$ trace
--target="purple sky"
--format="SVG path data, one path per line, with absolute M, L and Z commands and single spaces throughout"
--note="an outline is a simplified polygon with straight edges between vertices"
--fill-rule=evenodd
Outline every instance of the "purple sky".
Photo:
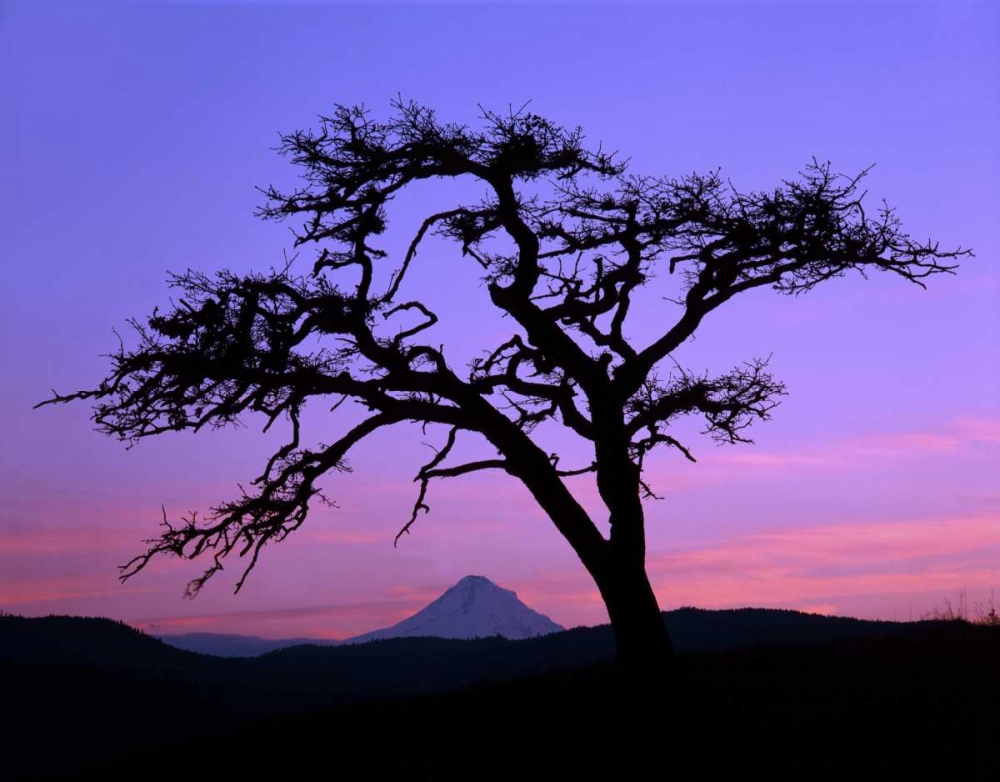
M 570 549 L 512 478 L 474 476 L 432 486 L 432 511 L 394 551 L 391 542 L 414 500 L 412 476 L 428 453 L 417 430 L 383 432 L 356 449 L 352 475 L 336 475 L 325 484 L 341 509 L 319 510 L 293 538 L 267 551 L 239 597 L 231 594 L 237 563 L 190 603 L 181 594 L 199 564 L 161 561 L 123 587 L 115 569 L 155 534 L 161 503 L 174 515 L 233 497 L 237 482 L 254 477 L 279 436 L 258 429 L 154 437 L 131 450 L 93 431 L 86 404 L 31 410 L 53 387 L 63 392 L 93 385 L 106 373 L 115 328 L 167 301 L 167 270 L 264 269 L 292 244 L 287 227 L 254 219 L 259 185 L 292 183 L 293 171 L 274 151 L 279 132 L 309 126 L 335 103 L 364 102 L 383 118 L 397 92 L 437 109 L 443 120 L 474 122 L 480 109 L 524 104 L 629 157 L 636 173 L 677 175 L 720 167 L 740 189 L 771 188 L 818 156 L 848 174 L 877 163 L 867 181 L 872 205 L 885 196 L 914 236 L 975 249 L 956 276 L 935 279 L 927 292 L 888 277 L 840 279 L 794 300 L 764 290 L 735 300 L 711 317 L 681 356 L 693 370 L 724 371 L 744 360 L 773 353 L 772 369 L 791 391 L 749 446 L 720 448 L 704 437 L 690 439 L 698 465 L 666 452 L 652 463 L 649 475 L 666 499 L 647 505 L 650 575 L 663 607 L 781 606 L 867 617 L 914 619 L 966 591 L 970 609 L 1000 586 L 1000 274 L 997 269 L 1000 162 L 1000 8 L 995 4 L 759 3 L 641 4 L 376 4 L 0 2 L 0 259 L 0 437 L 0 608 L 18 613 L 108 615 L 166 632 L 196 629 L 259 634 L 341 637 L 399 621 L 467 573 L 485 574 L 565 626 L 607 621 L 597 593 Z M 416 291 L 438 302 L 458 356 L 496 342 L 484 292 L 457 252 L 422 255 Z M 389 211 L 401 241 L 429 207 L 454 202 L 456 192 L 437 186 Z M 318 439 L 337 424 L 317 419 Z M 639 329 L 656 327 L 654 305 Z

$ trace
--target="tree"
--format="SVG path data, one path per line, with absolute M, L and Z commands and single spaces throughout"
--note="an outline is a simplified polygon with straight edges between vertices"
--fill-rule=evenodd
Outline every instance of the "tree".
M 269 542 L 280 542 L 305 522 L 312 503 L 326 500 L 317 481 L 329 471 L 346 470 L 348 450 L 376 430 L 406 422 L 446 428 L 443 447 L 417 472 L 418 497 L 399 536 L 412 530 L 432 480 L 498 469 L 521 481 L 574 550 L 600 590 L 614 629 L 620 663 L 645 669 L 662 665 L 672 646 L 645 569 L 644 499 L 655 496 L 643 477 L 644 459 L 660 445 L 694 461 L 689 449 L 670 432 L 675 419 L 694 414 L 704 417 L 706 434 L 723 443 L 745 443 L 749 424 L 766 418 L 785 390 L 759 358 L 716 378 L 682 368 L 674 355 L 707 315 L 738 294 L 767 285 L 782 294 L 800 294 L 849 271 L 887 271 L 915 284 L 956 267 L 946 262 L 970 252 L 911 240 L 887 205 L 869 216 L 859 186 L 866 172 L 847 178 L 814 159 L 798 177 L 769 192 L 739 192 L 716 172 L 673 179 L 632 175 L 610 152 L 585 148 L 582 135 L 522 109 L 504 114 L 483 111 L 479 127 L 443 123 L 426 107 L 396 100 L 389 120 L 377 121 L 362 107 L 339 106 L 313 130 L 282 135 L 280 151 L 302 170 L 303 185 L 292 193 L 266 188 L 262 218 L 299 221 L 294 246 L 317 245 L 315 261 L 304 274 L 294 259 L 266 273 L 207 275 L 191 270 L 170 279 L 182 295 L 170 311 L 132 322 L 138 344 L 112 354 L 112 372 L 94 389 L 49 398 L 43 404 L 92 399 L 99 429 L 131 443 L 163 432 L 231 425 L 248 412 L 264 413 L 265 429 L 286 418 L 291 433 L 247 491 L 204 518 L 163 519 L 162 534 L 120 571 L 126 581 L 160 554 L 211 558 L 205 573 L 187 587 L 195 595 L 233 552 L 248 559 L 237 592 Z M 510 337 L 460 371 L 430 339 L 439 316 L 422 302 L 406 298 L 407 276 L 428 233 L 455 241 L 465 262 L 478 264 L 491 302 L 510 322 Z M 479 200 L 427 215 L 395 265 L 377 240 L 386 231 L 388 206 L 403 189 L 431 178 L 477 180 L 487 193 Z M 300 427 L 300 411 L 315 398 L 353 401 L 367 412 L 332 444 L 312 444 Z M 656 314 L 663 321 L 656 338 L 640 346 L 627 330 L 634 299 L 658 277 L 673 284 L 676 298 Z M 541 424 L 565 426 L 586 445 L 589 459 L 568 468 L 539 445 L 532 433 Z M 607 539 L 568 488 L 568 478 L 586 475 L 594 479 L 611 528 Z M 482 438 L 496 451 L 496 457 L 452 463 L 458 436 Z

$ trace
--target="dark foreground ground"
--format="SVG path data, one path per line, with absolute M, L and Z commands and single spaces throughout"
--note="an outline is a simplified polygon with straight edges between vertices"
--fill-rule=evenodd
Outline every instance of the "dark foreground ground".
M 612 666 L 603 665 L 432 694 L 323 707 L 314 703 L 307 714 L 263 691 L 255 705 L 252 692 L 207 688 L 170 674 L 157 676 L 109 670 L 8 666 L 3 669 L 0 692 L 5 720 L 0 778 L 12 779 L 335 780 L 624 779 L 905 780 L 1000 780 L 1000 630 L 954 622 L 895 637 L 864 639 L 822 645 L 680 655 L 672 680 L 663 689 L 620 681 Z

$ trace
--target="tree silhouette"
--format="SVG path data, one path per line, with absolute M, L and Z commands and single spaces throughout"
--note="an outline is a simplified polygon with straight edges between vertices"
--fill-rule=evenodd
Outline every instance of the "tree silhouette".
M 695 461 L 687 446 L 670 433 L 676 418 L 702 415 L 708 436 L 724 443 L 748 442 L 747 426 L 768 416 L 784 389 L 759 358 L 716 378 L 683 369 L 673 356 L 708 314 L 739 293 L 764 286 L 795 295 L 852 270 L 890 272 L 920 286 L 927 277 L 955 269 L 945 261 L 970 253 L 910 239 L 889 207 L 866 213 L 858 177 L 844 177 L 814 159 L 798 177 L 769 192 L 740 192 L 716 172 L 673 179 L 632 175 L 613 153 L 584 147 L 581 129 L 569 130 L 527 111 L 483 112 L 478 127 L 441 123 L 431 109 L 398 100 L 388 121 L 377 121 L 362 107 L 339 106 L 313 130 L 283 135 L 280 149 L 302 171 L 302 186 L 291 193 L 268 187 L 262 218 L 300 221 L 294 245 L 316 244 L 316 260 L 304 274 L 293 260 L 266 273 L 207 275 L 191 270 L 170 279 L 182 295 L 170 311 L 133 322 L 138 344 L 112 354 L 113 371 L 95 389 L 49 398 L 43 404 L 89 399 L 100 430 L 130 442 L 169 431 L 227 426 L 249 411 L 264 413 L 266 427 L 287 418 L 291 437 L 272 455 L 252 489 L 201 518 L 163 519 L 163 532 L 120 571 L 126 581 L 159 554 L 210 558 L 210 566 L 187 589 L 193 596 L 233 552 L 248 559 L 237 592 L 267 543 L 281 541 L 305 522 L 312 502 L 325 500 L 317 481 L 329 471 L 346 470 L 349 449 L 376 430 L 405 422 L 444 427 L 444 446 L 417 472 L 418 498 L 399 535 L 411 531 L 433 480 L 498 469 L 521 481 L 574 550 L 596 583 L 615 629 L 619 661 L 637 667 L 660 666 L 672 647 L 645 570 L 644 499 L 654 495 L 643 477 L 644 459 L 660 445 Z M 422 241 L 431 234 L 455 241 L 468 263 L 478 264 L 492 305 L 505 315 L 511 335 L 460 371 L 430 339 L 439 315 L 404 293 Z M 480 200 L 427 215 L 396 262 L 376 242 L 387 226 L 387 209 L 395 196 L 423 179 L 477 180 L 486 193 Z M 299 413 L 315 397 L 357 402 L 367 415 L 330 444 L 307 444 Z M 627 329 L 634 299 L 658 276 L 673 286 L 672 304 L 659 306 L 657 337 L 640 346 Z M 531 435 L 542 422 L 565 426 L 587 446 L 584 461 L 567 469 Z M 606 509 L 607 539 L 566 485 L 568 477 L 591 475 Z M 497 457 L 452 463 L 458 435 L 484 439 Z

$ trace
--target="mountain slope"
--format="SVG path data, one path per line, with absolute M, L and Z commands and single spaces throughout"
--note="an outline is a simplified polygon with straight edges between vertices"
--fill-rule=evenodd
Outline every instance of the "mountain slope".
M 182 650 L 222 657 L 255 657 L 292 646 L 305 645 L 335 646 L 341 642 L 322 639 L 299 638 L 271 639 L 233 634 L 199 633 L 188 633 L 173 635 L 158 635 L 157 638 L 165 643 Z
M 423 610 L 396 625 L 349 639 L 344 643 L 361 643 L 380 639 L 415 637 L 434 637 L 452 639 L 467 639 L 489 637 L 498 635 L 511 640 L 517 640 L 547 635 L 565 629 L 547 617 L 533 610 L 520 601 L 513 591 L 501 588 L 483 576 L 466 576 Z

